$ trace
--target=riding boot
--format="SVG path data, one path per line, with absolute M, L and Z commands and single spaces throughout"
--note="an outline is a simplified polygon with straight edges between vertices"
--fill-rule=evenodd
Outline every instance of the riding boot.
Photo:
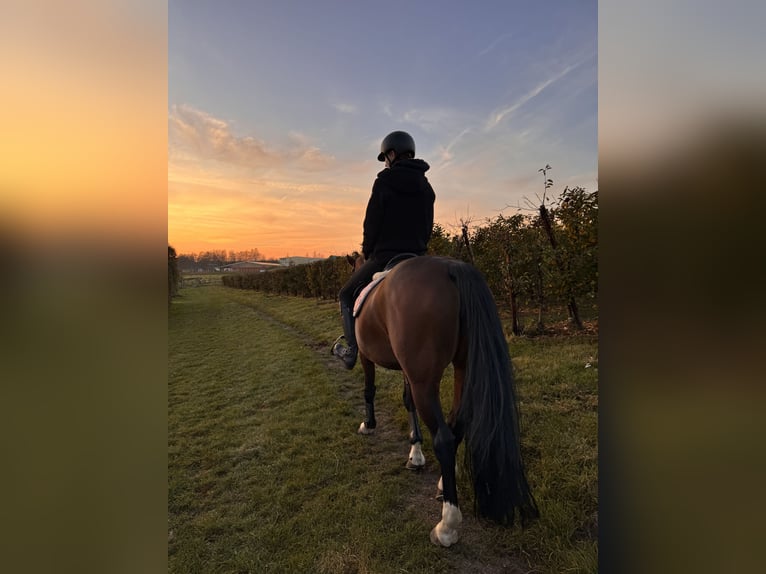
M 352 309 L 344 304 L 340 305 L 342 315 L 344 334 L 347 344 L 345 347 L 336 342 L 333 348 L 333 354 L 341 359 L 348 370 L 352 369 L 356 362 L 358 349 L 355 334 L 355 319 L 353 316 Z

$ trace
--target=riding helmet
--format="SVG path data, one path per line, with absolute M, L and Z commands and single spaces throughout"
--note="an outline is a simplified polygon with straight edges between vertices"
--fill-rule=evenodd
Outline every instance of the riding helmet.
M 410 152 L 414 158 L 415 152 L 415 142 L 411 135 L 403 131 L 393 131 L 384 138 L 381 144 L 380 153 L 378 156 L 378 161 L 385 161 L 385 154 L 389 151 L 393 150 L 398 156 L 404 153 Z

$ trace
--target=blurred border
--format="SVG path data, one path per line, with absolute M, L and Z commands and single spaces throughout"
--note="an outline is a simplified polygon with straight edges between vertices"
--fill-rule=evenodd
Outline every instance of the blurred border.
M 760 219 L 765 204 L 760 173 L 766 153 L 766 77 L 759 72 L 766 42 L 760 28 L 766 19 L 764 3 L 662 2 L 599 2 L 599 81 L 600 275 L 600 572 L 707 572 L 764 571 L 766 560 L 759 549 L 760 517 L 766 508 L 762 485 L 766 482 L 766 462 L 761 454 L 766 423 L 763 379 L 764 259 Z
M 0 263 L 0 382 L 3 513 L 0 542 L 4 572 L 166 572 L 167 502 L 166 415 L 167 356 L 166 231 L 167 146 L 167 4 L 144 0 L 48 2 L 9 0 L 0 21 L 0 73 L 4 79 L 0 97 Z

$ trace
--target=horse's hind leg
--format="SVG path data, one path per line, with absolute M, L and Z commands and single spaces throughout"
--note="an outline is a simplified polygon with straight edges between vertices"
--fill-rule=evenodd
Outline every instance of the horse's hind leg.
M 431 532 L 430 537 L 432 542 L 447 547 L 458 541 L 458 528 L 462 520 L 462 515 L 458 505 L 455 467 L 456 455 L 456 440 L 452 430 L 444 419 L 440 407 L 436 401 L 437 430 L 433 439 L 434 449 L 442 471 L 443 496 L 442 511 L 442 519 Z
M 456 452 L 456 438 L 443 415 L 438 394 L 438 378 L 435 383 L 425 389 L 413 387 L 413 399 L 424 422 L 431 432 L 434 450 L 441 467 L 443 488 L 442 518 L 429 534 L 432 542 L 446 547 L 450 546 L 458 541 L 458 528 L 462 520 L 462 515 L 458 505 L 455 468 Z
M 454 362 L 455 374 L 455 384 L 452 395 L 452 409 L 447 417 L 447 422 L 455 438 L 455 456 L 457 460 L 457 450 L 465 435 L 465 428 L 458 417 L 458 413 L 463 394 L 463 383 L 465 380 L 465 367 L 462 363 Z M 437 490 L 436 498 L 441 499 L 443 495 L 442 477 L 439 477 L 439 483 L 436 488 Z
M 447 422 L 455 438 L 455 452 L 457 455 L 457 450 L 464 437 L 465 431 L 464 426 L 458 416 L 459 409 L 462 398 L 462 391 L 465 378 L 465 364 L 454 362 L 454 380 L 453 403 L 452 408 L 447 418 Z M 441 476 L 437 486 L 437 494 L 436 498 L 441 500 L 443 497 L 443 481 Z
M 359 357 L 363 369 L 365 386 L 364 394 L 365 402 L 365 419 L 359 426 L 358 433 L 367 435 L 373 433 L 376 426 L 375 412 L 374 405 L 374 400 L 376 392 L 375 381 L 375 364 L 360 353 Z
M 407 469 L 414 470 L 422 469 L 425 465 L 425 458 L 422 451 L 422 443 L 423 439 L 418 419 L 417 412 L 412 396 L 412 391 L 409 382 L 405 375 L 404 378 L 403 403 L 408 412 L 410 428 L 411 428 L 410 437 L 411 448 L 406 466 Z

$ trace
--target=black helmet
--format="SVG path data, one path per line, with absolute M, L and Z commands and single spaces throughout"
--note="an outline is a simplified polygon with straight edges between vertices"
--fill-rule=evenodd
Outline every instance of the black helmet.
M 378 156 L 378 161 L 385 161 L 385 154 L 389 151 L 394 150 L 397 156 L 398 156 L 404 153 L 410 152 L 414 158 L 415 152 L 415 142 L 411 135 L 403 131 L 393 131 L 384 138 L 381 144 L 380 153 Z

